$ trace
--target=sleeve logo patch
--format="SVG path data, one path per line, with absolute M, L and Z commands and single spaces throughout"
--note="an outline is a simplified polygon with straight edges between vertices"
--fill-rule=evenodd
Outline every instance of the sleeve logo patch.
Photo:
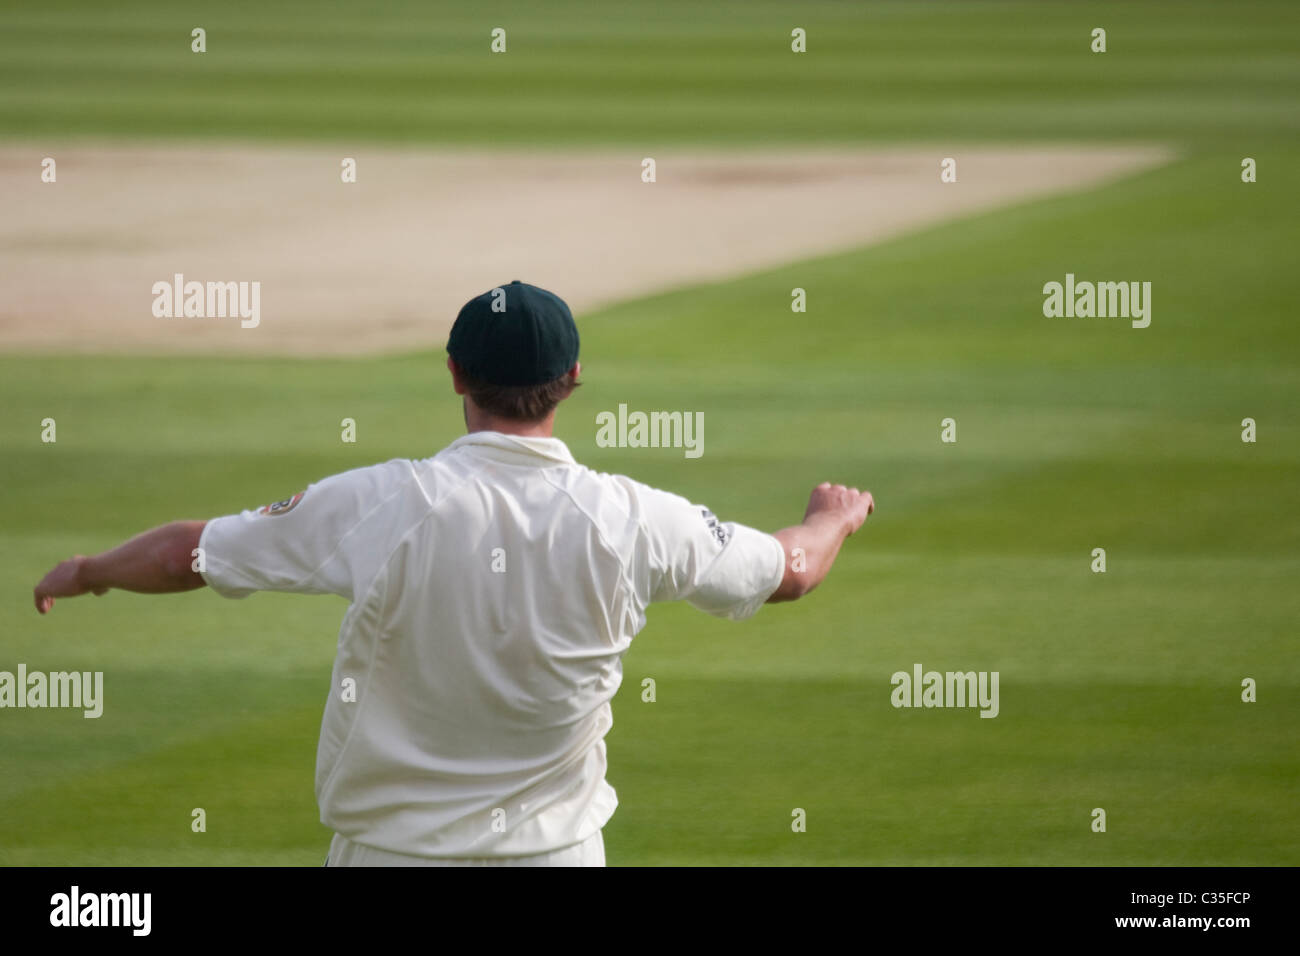
M 258 511 L 259 514 L 269 516 L 276 516 L 285 514 L 292 510 L 303 498 L 305 492 L 299 492 L 291 497 L 261 507 Z
M 707 508 L 701 507 L 701 513 L 713 535 L 721 547 L 725 547 L 728 539 L 728 533 L 726 529 L 711 512 Z

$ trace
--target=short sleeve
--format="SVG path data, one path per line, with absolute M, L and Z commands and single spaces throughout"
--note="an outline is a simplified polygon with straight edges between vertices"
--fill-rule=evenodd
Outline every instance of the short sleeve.
M 774 536 L 735 522 L 720 522 L 707 507 L 696 505 L 679 496 L 648 489 L 642 500 L 646 532 L 652 541 L 652 601 L 684 600 L 709 614 L 737 621 L 753 616 L 779 586 L 786 571 L 784 549 Z
M 241 598 L 260 590 L 315 594 L 331 593 L 353 599 L 359 560 L 364 551 L 363 535 L 357 534 L 365 518 L 377 505 L 382 489 L 376 465 L 329 477 L 288 498 L 258 508 L 208 521 L 199 541 L 205 567 L 201 574 L 210 587 L 224 597 Z

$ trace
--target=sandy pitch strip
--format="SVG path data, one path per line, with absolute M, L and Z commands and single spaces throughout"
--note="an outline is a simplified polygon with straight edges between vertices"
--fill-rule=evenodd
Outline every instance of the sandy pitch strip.
M 49 146 L 0 149 L 0 351 L 328 355 L 441 347 L 459 306 L 482 291 L 517 278 L 549 288 L 566 298 L 579 317 L 602 304 L 700 282 L 725 278 L 886 238 L 921 226 L 1032 197 L 1075 190 L 1168 161 L 1170 154 L 1160 148 L 866 149 L 751 151 L 655 150 L 658 182 L 642 183 L 640 153 L 609 150 L 571 152 L 293 148 Z M 178 273 L 197 281 L 261 281 L 261 323 L 245 330 L 235 318 L 154 318 L 151 286 Z M 958 183 L 941 184 L 938 161 L 947 154 L 958 158 Z M 340 183 L 341 157 L 358 159 L 358 183 Z M 57 159 L 57 183 L 39 181 L 43 156 Z

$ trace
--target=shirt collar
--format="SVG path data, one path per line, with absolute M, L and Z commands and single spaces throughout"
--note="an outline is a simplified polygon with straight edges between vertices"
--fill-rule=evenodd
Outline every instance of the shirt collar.
M 462 436 L 448 445 L 448 449 L 468 448 L 492 458 L 516 458 L 533 459 L 537 464 L 550 463 L 577 464 L 564 442 L 558 438 L 514 435 L 491 431 L 476 431 Z

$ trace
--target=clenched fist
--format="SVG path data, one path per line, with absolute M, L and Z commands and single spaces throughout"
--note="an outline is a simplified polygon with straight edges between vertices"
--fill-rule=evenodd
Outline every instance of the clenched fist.
M 90 587 L 85 583 L 82 571 L 86 558 L 79 555 L 61 562 L 48 572 L 34 590 L 34 600 L 36 608 L 40 613 L 45 614 L 52 608 L 55 598 L 78 596 L 87 593 L 104 594 L 108 588 Z
M 852 534 L 858 530 L 874 510 L 874 500 L 872 494 L 868 491 L 861 492 L 857 489 L 823 482 L 813 489 L 805 515 L 805 522 L 816 516 L 840 516 L 847 524 L 847 534 Z

